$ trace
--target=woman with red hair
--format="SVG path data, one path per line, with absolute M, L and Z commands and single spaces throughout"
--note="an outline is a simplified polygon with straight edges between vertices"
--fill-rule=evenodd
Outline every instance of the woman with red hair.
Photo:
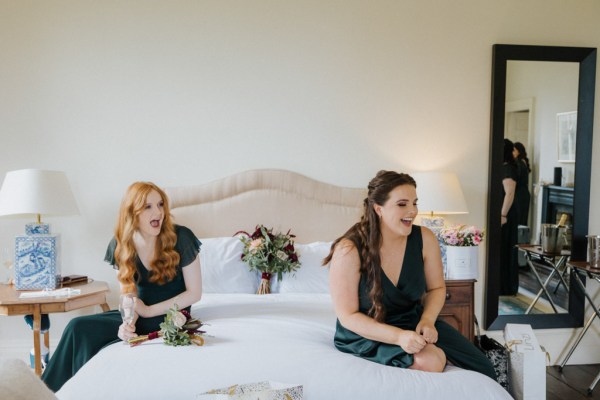
M 202 286 L 199 253 L 201 243 L 188 228 L 172 224 L 167 195 L 152 182 L 136 182 L 129 187 L 121 204 L 115 234 L 107 249 L 105 260 L 116 268 L 122 294 L 131 293 L 135 299 L 134 320 L 130 323 L 123 322 L 118 311 L 110 311 L 100 314 L 74 318 L 67 326 L 56 350 L 43 373 L 42 378 L 49 388 L 55 392 L 103 347 L 120 340 L 125 341 L 138 335 L 157 331 L 167 311 L 176 303 L 179 308 L 189 310 L 190 306 L 201 299 Z

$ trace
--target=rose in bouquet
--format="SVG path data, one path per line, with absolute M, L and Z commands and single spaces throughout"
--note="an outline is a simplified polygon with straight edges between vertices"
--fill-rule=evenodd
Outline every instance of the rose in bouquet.
M 258 294 L 263 294 L 270 293 L 270 280 L 273 274 L 277 275 L 278 280 L 281 280 L 283 273 L 289 273 L 294 271 L 300 267 L 299 259 L 294 246 L 294 235 L 289 231 L 285 234 L 279 233 L 273 234 L 272 229 L 268 229 L 262 225 L 258 225 L 252 234 L 242 231 L 235 234 L 242 234 L 240 239 L 244 245 L 243 253 L 241 257 L 249 266 L 250 270 L 256 270 L 262 273 Z
M 478 246 L 482 241 L 484 237 L 484 231 L 473 226 L 459 225 L 440 229 L 438 235 L 439 239 L 445 244 L 449 246 Z
M 176 303 L 166 314 L 164 322 L 160 324 L 160 330 L 151 333 L 147 335 L 142 335 L 129 339 L 128 342 L 132 347 L 146 341 L 162 337 L 165 344 L 173 346 L 185 346 L 193 344 L 200 346 L 204 345 L 204 340 L 201 336 L 206 332 L 198 329 L 204 325 L 199 319 L 193 318 L 187 310 L 179 310 Z

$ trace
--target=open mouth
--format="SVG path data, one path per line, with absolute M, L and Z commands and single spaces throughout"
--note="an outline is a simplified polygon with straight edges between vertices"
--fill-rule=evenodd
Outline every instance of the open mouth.
M 413 218 L 402 218 L 401 221 L 403 224 L 408 225 L 412 224 L 413 220 Z
M 150 223 L 151 226 L 155 228 L 156 228 L 160 227 L 161 221 L 159 220 L 151 220 Z

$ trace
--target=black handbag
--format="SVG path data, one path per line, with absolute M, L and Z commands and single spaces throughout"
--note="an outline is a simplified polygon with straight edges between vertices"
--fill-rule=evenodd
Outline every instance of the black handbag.
M 496 380 L 505 390 L 509 391 L 508 372 L 508 360 L 509 356 L 507 348 L 494 339 L 489 337 L 486 335 L 481 335 L 477 319 L 475 317 L 476 334 L 475 345 L 491 362 L 495 370 L 497 376 Z

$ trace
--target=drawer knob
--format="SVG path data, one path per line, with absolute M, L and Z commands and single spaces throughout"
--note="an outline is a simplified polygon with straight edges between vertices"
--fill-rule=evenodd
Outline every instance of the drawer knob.
M 450 292 L 447 291 L 446 294 L 446 300 L 448 300 L 452 297 Z

